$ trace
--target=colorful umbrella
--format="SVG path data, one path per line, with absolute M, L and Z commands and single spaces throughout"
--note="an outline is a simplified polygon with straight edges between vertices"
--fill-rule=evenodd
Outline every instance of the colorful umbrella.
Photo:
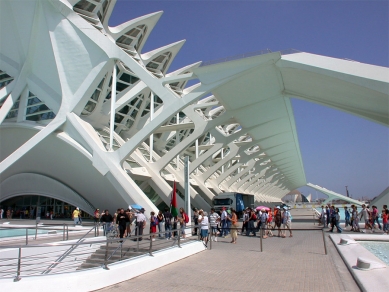
M 256 210 L 260 210 L 259 211 L 263 209 L 268 210 L 270 210 L 270 208 L 265 206 L 260 206 L 256 207 Z

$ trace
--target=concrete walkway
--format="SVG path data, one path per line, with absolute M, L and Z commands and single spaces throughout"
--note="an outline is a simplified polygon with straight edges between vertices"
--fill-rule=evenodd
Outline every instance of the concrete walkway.
M 293 216 L 293 228 L 301 228 L 318 229 L 309 231 L 294 231 L 291 238 L 272 237 L 263 240 L 263 252 L 260 252 L 260 237 L 254 237 L 238 236 L 238 244 L 230 244 L 231 238 L 218 238 L 218 242 L 213 242 L 212 248 L 185 259 L 163 267 L 133 279 L 99 290 L 100 291 L 181 291 L 258 291 L 262 290 L 277 291 L 360 291 L 356 284 L 329 238 L 327 232 L 325 236 L 327 245 L 328 255 L 325 255 L 321 229 L 312 223 L 312 211 L 305 209 L 296 209 L 291 212 Z

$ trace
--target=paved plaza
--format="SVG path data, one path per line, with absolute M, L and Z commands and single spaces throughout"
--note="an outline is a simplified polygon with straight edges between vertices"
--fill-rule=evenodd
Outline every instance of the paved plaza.
M 321 229 L 313 223 L 310 210 L 304 209 L 292 209 L 293 221 L 292 228 L 317 229 L 308 231 L 294 231 L 292 238 L 271 237 L 263 240 L 263 252 L 260 252 L 260 237 L 254 237 L 238 236 L 238 244 L 230 244 L 231 238 L 218 238 L 218 242 L 212 242 L 212 248 L 185 259 L 130 280 L 99 290 L 100 291 L 118 291 L 122 290 L 143 291 L 248 291 L 360 291 L 329 238 L 327 233 L 325 233 L 328 255 L 325 254 Z

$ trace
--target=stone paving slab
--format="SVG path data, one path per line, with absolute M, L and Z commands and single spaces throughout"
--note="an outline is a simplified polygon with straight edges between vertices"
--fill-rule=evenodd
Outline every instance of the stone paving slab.
M 325 255 L 321 229 L 307 218 L 306 222 L 293 223 L 292 228 L 309 228 L 318 230 L 304 231 L 294 231 L 292 238 L 271 237 L 263 240 L 263 252 L 260 252 L 260 237 L 254 237 L 238 236 L 238 244 L 230 244 L 230 238 L 219 238 L 217 242 L 213 242 L 212 248 L 200 253 L 138 277 L 100 290 L 98 291 L 117 291 L 121 290 L 148 291 L 155 289 L 159 291 L 193 291 L 197 290 L 212 291 L 258 291 L 262 290 L 275 291 L 360 291 L 329 238 L 327 233 L 325 233 L 328 255 Z M 293 218 L 303 219 L 312 212 L 311 210 L 292 210 Z

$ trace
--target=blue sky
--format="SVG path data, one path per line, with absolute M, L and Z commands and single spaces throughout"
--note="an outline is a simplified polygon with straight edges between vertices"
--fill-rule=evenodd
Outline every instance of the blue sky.
M 186 38 L 186 43 L 174 61 L 169 72 L 198 61 L 207 61 L 265 49 L 276 51 L 291 48 L 311 53 L 339 58 L 346 58 L 365 63 L 389 67 L 389 1 L 197 1 L 136 1 L 118 0 L 110 20 L 110 26 L 115 26 L 131 19 L 161 10 L 165 12 L 151 34 L 144 48 L 143 53 Z M 346 184 L 353 198 L 372 197 L 377 195 L 389 185 L 389 128 L 330 108 L 293 98 L 292 102 L 307 181 L 345 195 Z M 316 192 L 310 188 L 304 187 L 299 189 L 306 195 L 310 193 L 316 196 Z

